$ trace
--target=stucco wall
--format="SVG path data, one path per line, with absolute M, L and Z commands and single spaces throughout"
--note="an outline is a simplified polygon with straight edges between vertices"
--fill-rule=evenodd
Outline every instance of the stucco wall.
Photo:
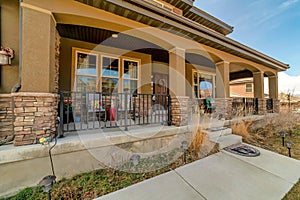
M 15 53 L 14 57 L 12 60 L 12 66 L 0 66 L 0 93 L 10 93 L 13 86 L 18 83 L 19 71 L 19 9 L 18 4 L 19 6 L 18 0 L 8 0 L 4 1 L 0 1 L 1 9 L 1 46 L 5 47 L 9 47 L 13 49 Z

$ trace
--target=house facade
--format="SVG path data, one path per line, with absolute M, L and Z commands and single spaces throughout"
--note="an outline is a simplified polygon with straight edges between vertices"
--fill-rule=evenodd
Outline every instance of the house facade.
M 160 122 L 166 121 L 171 125 L 181 126 L 187 124 L 188 109 L 191 102 L 198 104 L 205 98 L 215 98 L 216 112 L 228 119 L 232 117 L 232 98 L 230 98 L 230 81 L 241 78 L 253 77 L 253 97 L 258 99 L 258 112 L 263 115 L 266 111 L 266 101 L 264 97 L 264 78 L 268 76 L 270 96 L 277 103 L 278 97 L 278 72 L 286 70 L 290 66 L 226 37 L 234 30 L 231 26 L 201 10 L 193 5 L 193 0 L 90 0 L 11 0 L 1 2 L 1 46 L 13 49 L 15 53 L 10 65 L 1 66 L 1 82 L 0 86 L 1 116 L 0 137 L 13 139 L 15 145 L 34 144 L 41 137 L 46 136 L 45 129 L 56 130 L 56 116 L 67 117 L 67 123 L 71 121 L 70 116 L 62 114 L 63 106 L 76 103 L 72 121 L 81 123 L 90 121 L 89 111 L 99 119 L 99 111 L 104 110 L 107 119 L 112 121 L 115 111 L 111 109 L 118 98 L 118 110 L 123 110 L 127 117 L 129 110 L 134 107 L 133 117 L 137 120 L 149 121 L 150 108 L 153 117 L 154 104 L 160 106 L 160 111 L 164 116 Z M 274 103 L 274 112 L 278 111 L 278 104 Z M 132 122 L 125 121 L 125 126 Z

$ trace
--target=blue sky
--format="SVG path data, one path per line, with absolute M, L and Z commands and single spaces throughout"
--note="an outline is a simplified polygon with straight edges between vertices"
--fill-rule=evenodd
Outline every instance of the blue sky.
M 296 89 L 300 94 L 300 11 L 300 0 L 196 0 L 194 5 L 234 27 L 234 32 L 227 36 L 250 47 L 283 62 L 289 64 L 291 68 L 284 73 L 280 74 L 279 79 L 279 90 L 287 90 L 289 86 L 292 89 Z M 293 78 L 293 84 L 286 84 L 286 88 L 283 88 L 284 82 L 292 80 Z

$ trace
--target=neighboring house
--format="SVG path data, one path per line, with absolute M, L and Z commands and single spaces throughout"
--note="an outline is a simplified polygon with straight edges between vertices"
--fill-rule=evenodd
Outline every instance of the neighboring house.
M 253 98 L 254 96 L 253 79 L 254 78 L 242 78 L 244 79 L 233 80 L 235 81 L 230 81 L 230 97 L 240 97 Z
M 100 121 L 99 113 L 105 109 L 104 118 L 111 121 L 129 111 L 134 122 L 145 123 L 155 119 L 157 113 L 167 114 L 158 121 L 178 126 L 185 125 L 187 120 L 189 102 L 196 102 L 209 97 L 215 98 L 216 112 L 222 114 L 227 120 L 232 117 L 229 85 L 230 81 L 242 78 L 253 77 L 253 96 L 259 99 L 259 115 L 266 112 L 264 96 L 264 77 L 268 77 L 270 96 L 275 102 L 278 98 L 278 72 L 287 70 L 289 66 L 227 37 L 234 28 L 193 5 L 193 0 L 50 0 L 1 1 L 1 47 L 14 49 L 14 57 L 9 65 L 1 65 L 0 99 L 1 103 L 1 137 L 7 137 L 14 131 L 14 145 L 34 144 L 37 139 L 45 135 L 44 129 L 50 128 L 55 131 L 55 116 L 65 117 L 65 112 L 73 112 L 75 122 L 80 122 L 81 129 L 85 122 L 89 128 L 90 113 Z M 125 96 L 115 96 L 110 93 L 125 93 Z M 62 91 L 72 91 L 72 93 L 62 93 Z M 63 106 L 67 107 L 62 115 Z

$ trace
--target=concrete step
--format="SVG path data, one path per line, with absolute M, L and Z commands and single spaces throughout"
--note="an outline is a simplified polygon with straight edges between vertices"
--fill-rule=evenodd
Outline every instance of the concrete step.
M 232 129 L 230 128 L 223 127 L 219 128 L 216 128 L 203 130 L 203 132 L 207 134 L 210 138 L 210 139 L 217 138 L 223 136 L 232 134 Z
M 203 130 L 208 129 L 220 128 L 224 126 L 225 121 L 223 120 L 219 120 L 212 118 L 213 119 L 209 118 L 203 118 L 202 120 L 201 118 L 200 125 Z
M 217 144 L 219 150 L 224 149 L 226 147 L 236 144 L 242 143 L 242 137 L 237 135 L 229 134 L 231 135 L 227 135 L 215 138 L 211 138 L 210 141 Z

